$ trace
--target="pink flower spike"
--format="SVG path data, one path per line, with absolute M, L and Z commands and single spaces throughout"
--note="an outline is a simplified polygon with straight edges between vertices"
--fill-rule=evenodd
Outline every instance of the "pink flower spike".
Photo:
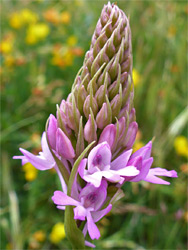
M 67 136 L 65 134 L 60 128 L 58 128 L 56 134 L 56 149 L 57 153 L 66 159 L 71 159 L 75 157 L 75 152 L 71 142 Z
M 108 125 L 104 128 L 104 129 L 101 134 L 98 142 L 99 144 L 106 141 L 109 145 L 111 149 L 113 145 L 115 140 L 116 132 L 116 128 L 114 124 L 110 124 Z

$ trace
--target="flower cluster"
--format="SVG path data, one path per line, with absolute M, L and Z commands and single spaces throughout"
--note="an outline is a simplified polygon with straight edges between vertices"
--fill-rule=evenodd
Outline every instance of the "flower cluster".
M 108 3 L 103 9 L 92 38 L 90 50 L 86 53 L 83 66 L 76 76 L 71 92 L 66 100 L 62 100 L 60 106 L 57 105 L 57 114 L 49 117 L 46 128 L 41 140 L 42 150 L 37 157 L 24 149 L 19 148 L 23 155 L 13 157 L 22 160 L 22 164 L 30 163 L 39 170 L 45 170 L 54 168 L 59 176 L 62 186 L 62 191 L 55 191 L 52 199 L 59 209 L 65 210 L 65 231 L 73 246 L 83 248 L 83 240 L 89 235 L 92 240 L 100 238 L 100 233 L 96 225 L 99 220 L 111 210 L 114 201 L 122 195 L 121 186 L 126 182 L 134 182 L 145 181 L 158 184 L 170 184 L 157 176 L 177 177 L 177 173 L 173 170 L 169 171 L 161 168 L 151 168 L 153 160 L 151 156 L 152 142 L 150 142 L 132 154 L 132 148 L 137 134 L 138 126 L 135 120 L 135 110 L 133 106 L 134 91 L 132 77 L 132 62 L 131 33 L 128 18 L 115 4 Z M 95 247 L 92 243 L 85 240 L 85 245 Z

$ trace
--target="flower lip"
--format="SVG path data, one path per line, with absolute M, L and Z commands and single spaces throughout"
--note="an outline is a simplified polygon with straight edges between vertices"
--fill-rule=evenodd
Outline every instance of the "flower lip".
M 111 160 L 111 151 L 109 146 L 107 142 L 103 142 L 92 149 L 88 157 L 88 170 L 90 173 L 94 172 L 92 171 L 98 167 L 101 170 L 103 170 L 104 167 L 109 165 Z
M 95 205 L 96 200 L 97 202 L 98 196 L 96 192 L 94 192 L 89 194 L 85 197 L 84 202 L 84 207 L 86 208 L 91 207 L 94 203 Z
M 101 154 L 97 154 L 93 160 L 92 164 L 95 166 L 100 166 L 102 162 L 102 158 Z

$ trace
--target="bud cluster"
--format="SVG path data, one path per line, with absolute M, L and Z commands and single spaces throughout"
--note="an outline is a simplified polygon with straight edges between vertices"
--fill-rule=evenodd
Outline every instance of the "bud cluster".
M 132 60 L 131 33 L 129 21 L 123 11 L 119 9 L 116 5 L 108 3 L 103 9 L 92 38 L 90 50 L 86 53 L 83 66 L 76 77 L 71 92 L 66 101 L 63 100 L 58 111 L 58 124 L 67 124 L 61 128 L 66 135 L 75 137 L 77 152 L 78 156 L 83 149 L 83 145 L 86 145 L 93 141 L 98 142 L 97 137 L 101 143 L 106 140 L 106 136 L 111 133 L 110 142 L 113 153 L 125 150 L 131 148 L 134 142 L 138 126 L 135 120 L 135 110 L 133 106 L 133 100 L 134 92 L 132 78 Z M 80 142 L 79 131 L 83 131 L 83 134 Z M 101 132 L 102 135 L 100 139 Z

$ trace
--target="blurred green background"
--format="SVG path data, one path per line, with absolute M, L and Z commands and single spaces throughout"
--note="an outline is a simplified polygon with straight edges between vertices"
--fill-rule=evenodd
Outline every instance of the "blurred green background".
M 13 155 L 20 155 L 18 148 L 22 147 L 37 153 L 40 149 L 40 137 L 44 129 L 46 120 L 50 113 L 55 114 L 57 104 L 68 95 L 77 72 L 82 65 L 85 52 L 89 49 L 91 37 L 103 6 L 108 1 L 87 1 L 77 0 L 73 1 L 17 0 L 3 1 L 1 3 L 1 32 L 0 55 L 1 97 L 1 207 L 0 213 L 1 240 L 1 249 L 69 249 L 70 245 L 65 237 L 63 229 L 63 212 L 56 209 L 51 200 L 54 190 L 60 188 L 58 178 L 53 171 L 38 171 L 28 164 L 21 168 L 21 161 L 12 160 Z M 175 169 L 178 173 L 179 178 L 170 180 L 171 186 L 156 185 L 147 183 L 128 183 L 124 186 L 125 196 L 114 208 L 111 213 L 98 223 L 102 236 L 96 243 L 97 249 L 187 249 L 186 242 L 186 232 L 188 219 L 187 202 L 186 196 L 188 167 L 187 161 L 188 153 L 187 129 L 188 113 L 186 108 L 187 102 L 187 75 L 186 71 L 187 61 L 186 55 L 188 6 L 186 1 L 116 1 L 118 5 L 130 18 L 132 33 L 133 57 L 133 77 L 135 85 L 135 103 L 139 131 L 134 148 L 137 149 L 155 137 L 153 146 L 154 166 L 163 167 L 170 170 Z

